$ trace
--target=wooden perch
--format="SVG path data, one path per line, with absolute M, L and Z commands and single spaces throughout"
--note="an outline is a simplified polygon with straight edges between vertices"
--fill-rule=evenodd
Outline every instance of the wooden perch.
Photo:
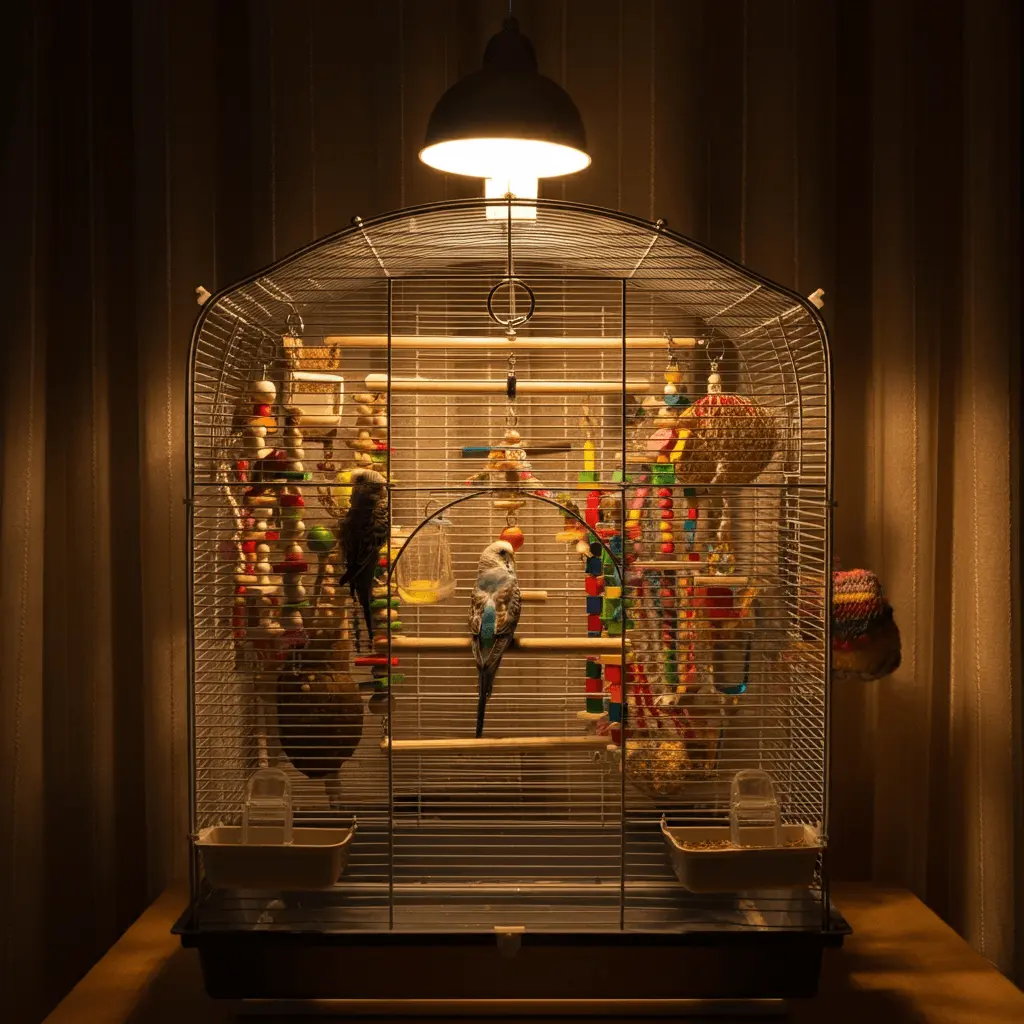
M 550 654 L 586 655 L 622 651 L 622 640 L 617 637 L 526 637 L 515 639 L 505 655 L 545 656 Z M 470 653 L 472 640 L 468 637 L 412 637 L 394 634 L 391 638 L 392 653 Z M 388 637 L 377 637 L 374 645 L 379 649 L 387 649 Z M 627 651 L 630 644 L 626 641 Z
M 649 380 L 628 380 L 624 382 L 612 380 L 591 381 L 569 380 L 534 380 L 520 378 L 517 383 L 517 395 L 540 394 L 560 395 L 565 394 L 620 394 L 623 390 L 632 394 L 649 393 L 653 390 L 661 391 L 661 385 L 653 385 Z M 482 380 L 428 378 L 403 378 L 391 377 L 391 392 L 459 394 L 505 394 L 507 385 L 506 379 Z M 379 393 L 387 391 L 388 379 L 386 374 L 376 373 L 365 376 L 365 386 L 368 392 Z
M 607 338 L 516 337 L 511 345 L 505 337 L 397 336 L 391 338 L 392 349 L 405 350 L 478 350 L 486 352 L 503 351 L 566 351 L 621 350 L 622 344 L 621 338 Z M 631 350 L 664 350 L 670 346 L 674 349 L 694 349 L 698 343 L 696 338 L 643 337 L 626 339 L 626 349 Z M 387 335 L 330 335 L 323 338 L 323 346 L 338 348 L 387 348 Z
M 520 590 L 520 600 L 525 603 L 542 603 L 548 601 L 548 591 L 544 590 Z
M 523 449 L 528 458 L 554 454 L 561 454 L 572 450 L 572 443 L 567 441 L 537 446 L 528 446 Z M 504 451 L 510 447 L 517 447 L 519 446 L 507 443 L 502 445 L 476 446 L 466 446 L 461 449 L 461 457 L 466 458 L 487 458 L 493 452 Z
M 380 744 L 381 749 L 386 751 L 389 746 L 396 752 L 428 753 L 435 752 L 465 753 L 482 752 L 507 752 L 566 749 L 571 750 L 604 750 L 610 745 L 609 737 L 590 734 L 583 735 L 482 738 L 402 739 L 383 739 Z

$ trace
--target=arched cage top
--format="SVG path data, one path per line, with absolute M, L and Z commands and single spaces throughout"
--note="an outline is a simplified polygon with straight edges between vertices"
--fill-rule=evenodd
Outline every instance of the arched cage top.
M 217 331 L 217 322 L 242 324 L 280 336 L 300 313 L 307 331 L 332 327 L 332 303 L 385 279 L 482 277 L 499 279 L 514 271 L 519 278 L 624 279 L 640 293 L 658 301 L 647 308 L 647 328 L 660 333 L 685 326 L 733 341 L 740 349 L 749 349 L 765 331 L 775 330 L 791 343 L 809 336 L 818 344 L 818 371 L 826 373 L 827 345 L 823 326 L 808 301 L 657 223 L 596 207 L 552 200 L 514 201 L 471 199 L 432 204 L 384 215 L 365 222 L 355 217 L 352 226 L 319 240 L 273 264 L 254 277 L 219 292 L 202 315 L 195 334 L 198 343 Z M 534 330 L 558 317 L 555 310 L 548 309 Z M 363 326 L 387 327 L 378 319 L 369 317 Z M 567 339 L 575 336 L 572 325 L 561 327 Z M 525 219 L 517 214 L 524 208 L 536 215 Z

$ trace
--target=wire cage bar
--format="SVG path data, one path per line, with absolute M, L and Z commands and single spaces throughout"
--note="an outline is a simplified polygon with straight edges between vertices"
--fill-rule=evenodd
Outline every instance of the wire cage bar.
M 490 933 L 502 928 L 566 934 L 820 933 L 831 925 L 822 862 L 803 886 L 764 889 L 753 875 L 733 891 L 693 893 L 677 880 L 661 828 L 728 828 L 731 779 L 743 768 L 769 773 L 783 826 L 805 826 L 827 843 L 829 636 L 831 521 L 830 369 L 825 329 L 811 304 L 656 224 L 577 204 L 537 200 L 535 219 L 485 217 L 486 200 L 463 200 L 402 211 L 331 235 L 207 301 L 196 327 L 189 373 L 190 712 L 192 837 L 241 823 L 249 778 L 258 770 L 279 769 L 289 777 L 296 826 L 357 829 L 346 868 L 333 887 L 312 892 L 211 889 L 194 853 L 190 933 Z M 499 537 L 514 540 L 516 573 L 524 596 L 516 637 L 497 674 L 482 736 L 474 736 L 478 687 L 467 622 L 481 550 Z M 372 591 L 375 642 L 342 581 L 346 558 L 335 543 L 361 473 L 370 468 L 385 477 L 389 531 Z M 443 564 L 408 555 L 428 535 Z

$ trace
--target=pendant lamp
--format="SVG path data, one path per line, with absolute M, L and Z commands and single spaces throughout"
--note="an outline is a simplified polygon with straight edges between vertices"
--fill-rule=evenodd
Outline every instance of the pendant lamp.
M 485 48 L 482 68 L 457 82 L 444 93 L 430 115 L 420 160 L 443 172 L 486 178 L 485 195 L 489 198 L 504 198 L 508 193 L 517 198 L 536 198 L 540 177 L 554 177 L 577 172 L 590 164 L 584 127 L 578 110 L 568 93 L 550 79 L 539 73 L 532 43 L 520 32 L 517 20 L 510 16 Z M 534 216 L 535 207 L 518 207 L 513 215 Z M 498 206 L 488 209 L 488 215 L 504 217 L 507 212 Z

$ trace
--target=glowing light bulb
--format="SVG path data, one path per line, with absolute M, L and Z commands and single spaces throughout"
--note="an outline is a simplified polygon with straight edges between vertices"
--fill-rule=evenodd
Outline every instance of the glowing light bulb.
M 485 198 L 489 200 L 504 200 L 509 195 L 518 200 L 536 199 L 538 194 L 538 179 L 528 176 L 519 176 L 514 178 L 507 176 L 488 177 L 485 181 Z M 488 219 L 506 219 L 510 217 L 519 220 L 536 218 L 536 206 L 532 204 L 527 205 L 519 204 L 495 204 L 488 205 L 486 213 Z

